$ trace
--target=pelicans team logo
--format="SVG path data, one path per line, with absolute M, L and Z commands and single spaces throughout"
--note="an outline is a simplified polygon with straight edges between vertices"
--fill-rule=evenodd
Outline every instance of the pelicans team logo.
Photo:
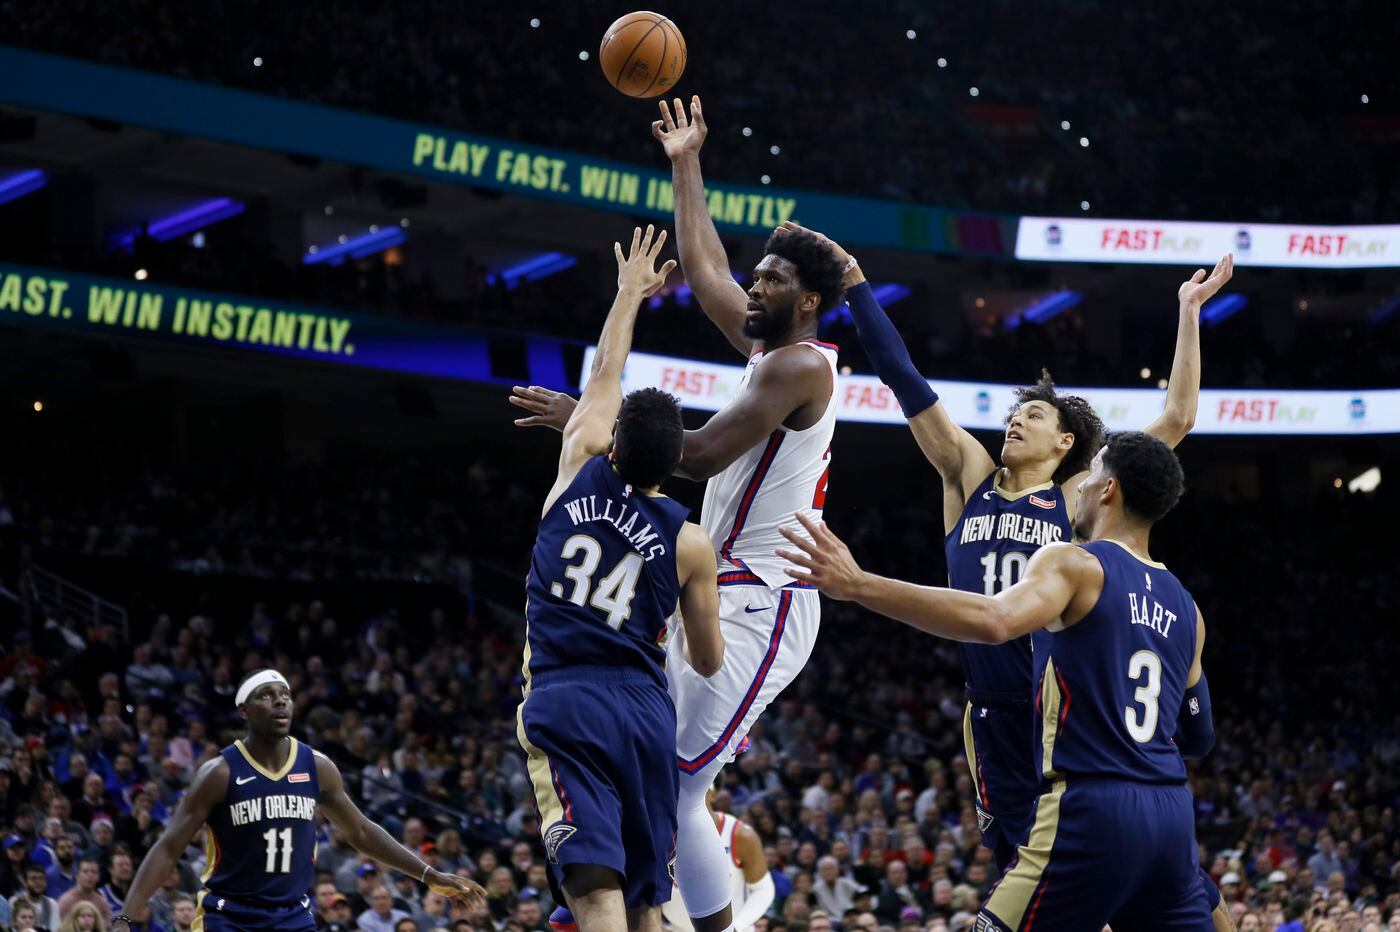
M 576 827 L 564 822 L 556 822 L 545 831 L 542 839 L 545 847 L 548 859 L 551 863 L 558 863 L 558 848 L 578 831 Z
M 975 802 L 975 807 L 978 820 L 979 831 L 985 834 L 988 832 L 995 820 L 995 817 L 984 809 L 979 803 Z

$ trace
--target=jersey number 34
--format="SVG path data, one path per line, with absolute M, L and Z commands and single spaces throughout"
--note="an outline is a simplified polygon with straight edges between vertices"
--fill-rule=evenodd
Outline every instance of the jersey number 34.
M 644 559 L 637 553 L 629 552 L 605 575 L 594 585 L 594 577 L 598 570 L 603 548 L 595 538 L 577 533 L 565 541 L 561 555 L 567 565 L 563 573 L 573 584 L 566 600 L 580 606 L 589 605 L 607 614 L 607 625 L 618 631 L 631 613 L 631 606 Z M 551 593 L 557 598 L 565 598 L 565 583 L 555 581 L 551 586 Z M 571 562 L 579 557 L 578 563 Z

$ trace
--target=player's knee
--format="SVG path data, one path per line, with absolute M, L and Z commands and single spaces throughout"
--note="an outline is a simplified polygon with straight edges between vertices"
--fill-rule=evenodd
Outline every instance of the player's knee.
M 583 899 L 621 889 L 621 879 L 617 871 L 601 865 L 587 864 L 572 864 L 564 866 L 563 890 L 572 898 Z
M 688 773 L 681 771 L 679 785 L 679 801 L 682 809 L 699 807 L 704 808 L 706 795 L 713 779 L 713 774 L 708 774 L 703 771 L 695 773 Z

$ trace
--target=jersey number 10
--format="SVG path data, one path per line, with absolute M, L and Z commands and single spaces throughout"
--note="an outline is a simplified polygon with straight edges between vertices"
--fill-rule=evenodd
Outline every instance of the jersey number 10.
M 993 596 L 1015 585 L 1020 579 L 1028 562 L 1028 557 L 1025 553 L 1014 551 L 1002 553 L 992 550 L 983 556 L 979 562 L 984 569 L 984 595 Z
M 601 559 L 602 548 L 595 538 L 577 533 L 566 540 L 560 554 L 566 563 L 581 555 L 579 563 L 565 566 L 565 576 L 574 584 L 566 600 L 580 606 L 587 604 L 607 614 L 607 625 L 617 631 L 631 614 L 631 605 L 644 559 L 636 552 L 629 552 L 594 586 L 593 579 Z M 551 594 L 558 598 L 564 598 L 564 583 L 554 581 L 550 588 Z

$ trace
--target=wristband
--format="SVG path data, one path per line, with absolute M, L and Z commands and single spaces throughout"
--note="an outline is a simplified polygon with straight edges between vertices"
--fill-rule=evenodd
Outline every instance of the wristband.
M 424 869 L 420 878 L 420 883 L 426 884 L 426 877 L 429 870 L 431 869 L 430 866 L 425 863 Z
M 124 915 L 118 915 L 112 919 L 112 923 L 120 922 L 124 922 L 128 925 L 129 929 L 135 929 L 136 925 L 132 919 Z

